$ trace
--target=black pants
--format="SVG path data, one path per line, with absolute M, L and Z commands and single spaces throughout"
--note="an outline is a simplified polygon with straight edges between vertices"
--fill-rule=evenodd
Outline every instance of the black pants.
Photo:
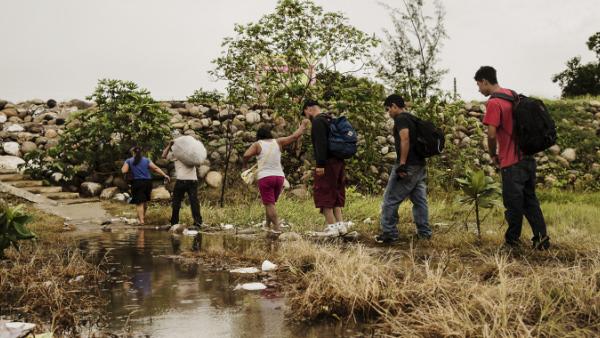
M 502 188 L 503 202 L 506 209 L 505 216 L 508 226 L 505 236 L 506 242 L 510 244 L 518 243 L 522 230 L 523 216 L 526 217 L 532 229 L 533 235 L 532 242 L 537 243 L 547 238 L 547 233 L 546 224 L 535 192 L 536 178 L 536 164 L 534 159 L 530 157 L 525 157 L 519 162 L 511 166 L 501 170 L 502 176 Z
M 183 199 L 186 192 L 187 192 L 191 209 L 192 215 L 194 221 L 194 225 L 198 225 L 198 226 L 202 224 L 202 218 L 200 213 L 200 209 L 197 190 L 198 188 L 198 181 L 194 180 L 177 180 L 174 188 L 172 202 L 172 208 L 171 225 L 178 224 L 179 222 L 179 212 L 181 207 L 181 203 Z

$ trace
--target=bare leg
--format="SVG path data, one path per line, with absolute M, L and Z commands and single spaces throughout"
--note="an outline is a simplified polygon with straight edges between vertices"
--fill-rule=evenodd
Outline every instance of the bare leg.
M 266 220 L 265 227 L 270 228 L 270 226 L 272 222 L 269 212 L 268 206 L 266 204 L 265 206 L 265 218 Z
M 334 214 L 334 210 L 331 208 L 323 208 L 323 210 L 322 212 L 325 217 L 325 218 L 327 225 L 336 223 L 336 218 Z
M 140 225 L 144 225 L 145 221 L 144 214 L 144 203 L 141 203 L 136 205 L 136 209 L 139 223 Z
M 280 231 L 280 226 L 278 216 L 274 204 L 267 204 L 269 205 L 265 205 L 266 210 L 268 219 L 270 219 L 272 225 L 273 225 L 272 229 L 276 231 Z
M 147 202 L 144 202 L 144 207 L 143 211 L 144 219 L 145 221 L 145 217 L 147 213 L 147 209 L 148 207 Z
M 335 207 L 333 210 L 336 222 L 343 222 L 342 208 L 340 207 Z

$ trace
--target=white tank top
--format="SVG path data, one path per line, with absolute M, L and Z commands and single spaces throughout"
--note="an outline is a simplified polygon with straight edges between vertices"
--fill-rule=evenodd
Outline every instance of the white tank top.
M 257 180 L 265 177 L 272 176 L 278 176 L 285 177 L 281 164 L 281 151 L 279 145 L 275 139 L 270 140 L 262 140 L 258 141 L 261 148 L 261 152 L 259 153 L 258 157 Z

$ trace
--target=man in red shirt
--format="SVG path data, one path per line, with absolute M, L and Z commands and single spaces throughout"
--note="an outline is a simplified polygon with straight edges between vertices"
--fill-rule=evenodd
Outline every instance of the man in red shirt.
M 483 122 L 488 128 L 488 141 L 489 153 L 495 164 L 501 168 L 503 202 L 506 209 L 505 214 L 508 226 L 505 236 L 505 244 L 510 247 L 518 247 L 520 243 L 521 229 L 524 215 L 530 224 L 533 234 L 533 247 L 542 250 L 548 249 L 550 245 L 545 222 L 535 191 L 536 179 L 536 163 L 533 157 L 524 155 L 519 151 L 512 134 L 513 130 L 513 107 L 510 101 L 499 98 L 490 98 L 487 103 Z M 509 89 L 501 88 L 498 83 L 495 68 L 488 66 L 483 66 L 475 73 L 475 79 L 480 92 L 485 96 L 489 96 L 494 93 L 501 93 L 513 96 Z

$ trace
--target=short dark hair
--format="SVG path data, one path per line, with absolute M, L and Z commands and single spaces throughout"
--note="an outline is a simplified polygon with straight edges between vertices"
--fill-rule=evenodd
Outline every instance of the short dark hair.
M 394 104 L 400 108 L 401 108 L 405 107 L 405 103 L 404 99 L 401 95 L 397 94 L 392 94 L 387 97 L 384 102 L 384 107 L 391 107 L 393 103 Z
M 300 113 L 300 115 L 304 116 L 304 113 L 305 109 L 314 106 L 320 106 L 318 102 L 318 101 L 310 99 L 306 99 L 308 100 L 305 100 L 301 110 Z
M 271 132 L 271 128 L 268 126 L 261 126 L 257 131 L 256 136 L 257 140 L 273 139 L 272 133 Z
M 477 71 L 475 74 L 474 78 L 475 80 L 480 82 L 484 80 L 486 80 L 491 84 L 496 84 L 498 83 L 497 79 L 497 75 L 496 71 L 493 67 L 489 66 L 481 66 Z

